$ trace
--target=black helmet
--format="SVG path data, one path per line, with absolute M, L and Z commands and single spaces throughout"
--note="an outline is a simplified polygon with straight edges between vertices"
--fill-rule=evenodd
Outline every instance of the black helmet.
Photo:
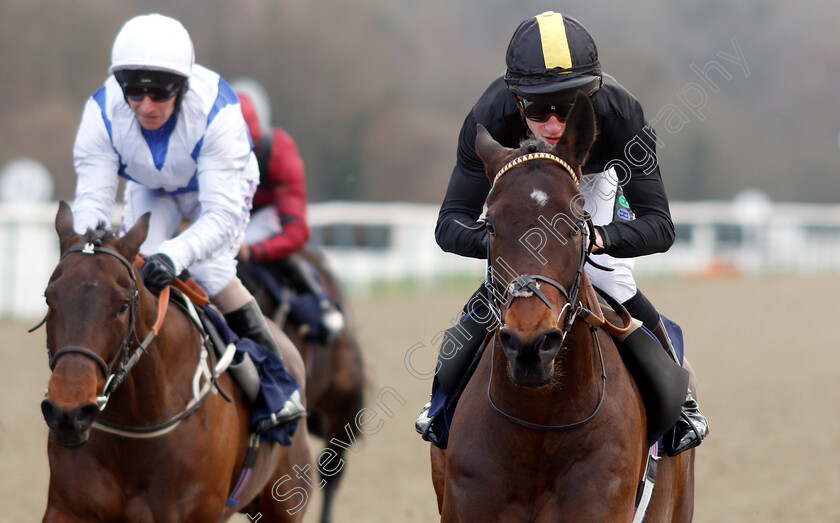
M 518 27 L 507 48 L 505 80 L 511 92 L 528 100 L 560 103 L 573 101 L 579 89 L 587 95 L 595 94 L 602 84 L 602 80 L 597 48 L 591 34 L 574 18 L 549 11 L 523 21 Z

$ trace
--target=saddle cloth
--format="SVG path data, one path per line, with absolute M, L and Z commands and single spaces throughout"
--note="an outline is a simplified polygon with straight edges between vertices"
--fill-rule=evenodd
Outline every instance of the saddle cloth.
M 246 353 L 253 363 L 259 377 L 259 391 L 254 401 L 249 405 L 250 413 L 250 427 L 253 432 L 260 422 L 281 409 L 292 394 L 300 387 L 295 378 L 289 373 L 280 357 L 272 351 L 247 338 L 241 338 L 231 330 L 221 315 L 214 310 L 205 291 L 188 275 L 173 279 L 173 286 L 183 293 L 184 299 L 188 299 L 193 303 L 203 325 L 209 320 L 213 325 L 221 340 L 216 340 L 211 335 L 209 338 L 217 355 L 223 354 L 228 344 L 232 343 L 237 347 L 233 362 L 242 362 Z M 261 441 L 276 441 L 285 446 L 291 445 L 291 438 L 296 431 L 298 420 L 277 425 L 260 434 Z M 176 299 L 174 293 L 170 299 Z M 223 346 L 217 346 L 219 341 Z

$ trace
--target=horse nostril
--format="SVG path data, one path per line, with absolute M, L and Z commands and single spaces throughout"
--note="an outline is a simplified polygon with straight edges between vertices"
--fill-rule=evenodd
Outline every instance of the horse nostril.
M 508 345 L 512 342 L 513 336 L 508 330 L 504 329 L 502 330 L 501 330 L 499 335 L 500 339 L 500 342 L 504 345 Z
M 63 416 L 60 410 L 48 399 L 42 400 L 41 407 L 42 413 L 48 426 L 52 430 L 56 430 L 60 427 Z
M 515 333 L 508 329 L 501 329 L 499 336 L 499 340 L 503 350 L 507 353 L 509 358 L 515 357 L 522 349 L 524 345 L 521 338 Z
M 95 420 L 99 412 L 99 409 L 97 405 L 93 403 L 88 403 L 80 407 L 75 408 L 71 413 L 73 420 L 74 427 L 80 432 L 86 431 L 92 424 Z
M 553 329 L 545 334 L 539 342 L 538 348 L 541 353 L 554 352 L 559 349 L 562 340 L 562 336 L 559 330 Z

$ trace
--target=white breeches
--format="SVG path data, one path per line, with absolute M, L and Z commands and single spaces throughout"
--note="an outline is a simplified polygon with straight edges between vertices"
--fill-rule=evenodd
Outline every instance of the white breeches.
M 587 274 L 594 285 L 607 293 L 618 301 L 623 303 L 634 296 L 637 291 L 636 284 L 632 272 L 635 262 L 635 258 L 617 258 L 603 254 L 592 256 L 593 261 L 603 266 L 613 268 L 611 272 L 604 271 L 587 264 L 585 268 Z M 593 225 L 606 225 L 613 221 L 615 201 L 617 190 L 617 176 L 613 168 L 606 172 L 585 176 L 580 186 L 580 190 L 585 198 L 584 208 L 592 217 Z

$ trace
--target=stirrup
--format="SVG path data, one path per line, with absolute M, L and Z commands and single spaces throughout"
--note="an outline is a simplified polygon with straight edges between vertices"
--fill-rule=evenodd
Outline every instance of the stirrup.
M 294 392 L 284 404 L 282 409 L 273 413 L 268 417 L 258 422 L 256 429 L 256 433 L 262 433 L 278 425 L 286 423 L 305 417 L 307 413 L 306 408 L 302 403 L 299 389 Z
M 433 418 L 428 416 L 431 406 L 431 402 L 427 402 L 423 407 L 420 414 L 415 422 L 415 429 L 422 439 L 431 443 L 440 448 L 446 448 L 443 446 L 443 439 L 438 428 L 433 425 Z
M 417 433 L 421 435 L 425 439 L 425 434 L 432 421 L 432 419 L 428 415 L 431 406 L 431 402 L 427 402 L 421 410 L 420 414 L 415 422 L 415 429 Z
M 699 446 L 703 440 L 709 433 L 709 423 L 700 411 L 697 402 L 692 398 L 690 390 L 687 395 L 683 408 L 678 419 L 673 428 L 668 431 L 664 437 L 665 450 L 668 455 L 673 457 L 681 453 Z
M 345 322 L 344 315 L 334 305 L 330 304 L 327 309 L 324 310 L 321 320 L 321 325 L 325 331 L 325 346 L 336 340 L 340 335 L 345 326 Z

